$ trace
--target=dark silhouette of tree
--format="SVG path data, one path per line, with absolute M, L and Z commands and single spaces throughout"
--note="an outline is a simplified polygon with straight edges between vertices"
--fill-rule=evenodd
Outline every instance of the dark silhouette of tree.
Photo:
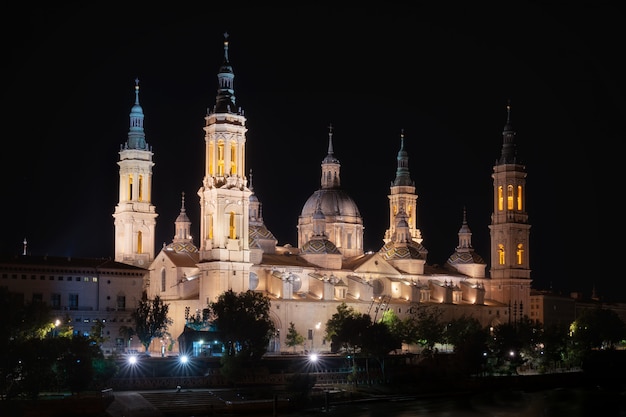
M 370 323 L 370 325 L 365 328 L 364 336 L 362 339 L 362 352 L 369 356 L 373 357 L 379 364 L 381 371 L 382 380 L 386 382 L 385 360 L 390 352 L 401 348 L 402 344 L 400 338 L 396 335 L 390 329 L 384 322 L 380 321 L 376 323 Z
M 444 336 L 447 343 L 453 345 L 454 359 L 454 370 L 463 376 L 467 376 L 480 373 L 484 368 L 486 357 L 488 351 L 487 342 L 489 335 L 488 329 L 482 326 L 476 318 L 464 315 L 459 318 L 453 319 L 445 328 L 445 332 Z
M 626 338 L 626 329 L 624 323 L 620 318 L 615 311 L 599 307 L 591 309 L 583 309 L 570 327 L 573 343 L 582 351 L 587 351 L 593 349 L 614 349 L 616 344 L 620 341 Z
M 270 317 L 270 300 L 262 294 L 249 290 L 238 294 L 230 289 L 219 296 L 217 301 L 209 304 L 214 316 L 214 324 L 217 330 L 222 336 L 227 354 L 231 356 L 237 355 L 256 360 L 260 359 L 266 352 L 270 340 L 275 330 L 275 327 Z
M 295 328 L 295 324 L 291 321 L 285 338 L 285 342 L 288 347 L 292 347 L 295 353 L 296 347 L 304 344 L 305 340 L 304 336 L 297 332 Z
M 208 305 L 213 315 L 213 324 L 222 338 L 222 342 L 225 346 L 226 354 L 221 357 L 221 374 L 232 383 L 236 383 L 244 374 L 253 372 L 267 350 L 269 342 L 275 331 L 275 327 L 270 317 L 270 300 L 262 294 L 250 290 L 239 293 L 229 290 L 219 295 L 218 300 Z
M 416 309 L 416 312 L 412 314 L 411 318 L 413 323 L 407 334 L 411 335 L 414 339 L 409 342 L 418 344 L 423 348 L 422 352 L 425 356 L 433 353 L 435 344 L 440 343 L 445 341 L 444 335 L 445 325 L 441 318 L 443 313 L 438 307 L 423 306 Z
M 153 300 L 148 299 L 145 291 L 136 309 L 131 314 L 135 324 L 135 332 L 146 352 L 148 352 L 149 347 L 153 339 L 163 337 L 167 333 L 168 327 L 173 323 L 172 319 L 168 317 L 169 305 L 164 303 L 157 294 Z

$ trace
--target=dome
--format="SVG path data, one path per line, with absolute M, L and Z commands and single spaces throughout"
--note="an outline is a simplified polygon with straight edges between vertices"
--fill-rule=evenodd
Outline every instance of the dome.
M 318 201 L 322 212 L 326 218 L 341 216 L 344 217 L 361 217 L 360 213 L 356 204 L 350 196 L 342 190 L 338 189 L 324 189 L 316 191 L 312 196 L 310 196 L 304 205 L 301 213 L 301 217 L 306 218 L 314 218 L 318 205 Z

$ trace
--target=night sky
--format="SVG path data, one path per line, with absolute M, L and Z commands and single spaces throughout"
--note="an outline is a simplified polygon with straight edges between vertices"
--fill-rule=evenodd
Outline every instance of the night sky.
M 23 238 L 28 239 L 28 254 L 84 257 L 114 257 L 113 213 L 118 200 L 118 151 L 127 138 L 135 77 L 140 80 L 140 101 L 144 111 L 146 139 L 154 151 L 153 202 L 158 210 L 156 248 L 172 240 L 183 191 L 194 235 L 199 229 L 197 189 L 201 186 L 204 163 L 204 114 L 215 102 L 218 70 L 223 58 L 223 33 L 228 31 L 236 99 L 247 117 L 247 167 L 253 171 L 253 188 L 263 205 L 263 220 L 281 244 L 296 244 L 298 216 L 307 198 L 320 186 L 321 163 L 327 152 L 329 124 L 333 126 L 334 153 L 341 163 L 342 186 L 357 203 L 365 222 L 365 250 L 379 250 L 388 222 L 388 192 L 395 173 L 400 134 L 404 132 L 411 176 L 418 192 L 418 221 L 431 264 L 442 264 L 455 249 L 465 206 L 475 250 L 488 261 L 489 228 L 492 205 L 492 168 L 500 153 L 508 100 L 511 104 L 519 160 L 527 166 L 527 209 L 532 227 L 530 253 L 534 288 L 590 293 L 593 287 L 606 299 L 621 298 L 617 290 L 626 288 L 619 263 L 621 248 L 609 234 L 618 235 L 622 194 L 617 187 L 626 114 L 623 54 L 625 35 L 624 14 L 609 6 L 586 6 L 564 3 L 550 8 L 531 1 L 493 7 L 448 3 L 444 7 L 398 6 L 343 7 L 309 6 L 260 8 L 188 6 L 134 7 L 132 1 L 120 6 L 90 4 L 84 7 L 34 6 L 3 18 L 3 106 L 2 197 L 6 231 L 0 241 L 0 252 L 21 254 Z

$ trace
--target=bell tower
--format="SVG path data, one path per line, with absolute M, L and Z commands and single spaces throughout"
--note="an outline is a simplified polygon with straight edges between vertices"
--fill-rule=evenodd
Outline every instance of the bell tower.
M 144 113 L 139 101 L 139 80 L 135 80 L 135 101 L 130 113 L 130 127 L 127 141 L 120 147 L 119 172 L 119 200 L 113 215 L 115 228 L 115 261 L 145 267 L 154 259 L 156 214 L 155 207 L 151 202 L 153 155 L 152 149 L 145 140 L 144 123 Z
M 511 122 L 511 108 L 510 103 L 507 107 L 507 119 L 503 132 L 503 142 L 501 155 L 493 167 L 493 210 L 490 228 L 490 240 L 491 264 L 490 273 L 492 289 L 491 297 L 508 305 L 510 314 L 509 321 L 517 321 L 529 313 L 530 301 L 531 273 L 529 259 L 529 242 L 530 226 L 526 209 L 526 167 L 518 161 L 516 152 L 515 135 Z

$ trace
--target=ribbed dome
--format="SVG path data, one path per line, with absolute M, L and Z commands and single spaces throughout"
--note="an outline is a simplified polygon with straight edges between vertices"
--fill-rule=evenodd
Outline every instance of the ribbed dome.
M 339 216 L 354 217 L 361 217 L 360 213 L 356 204 L 352 198 L 342 190 L 338 189 L 325 189 L 318 190 L 311 196 L 308 199 L 304 205 L 301 213 L 301 217 L 306 218 L 314 218 L 315 213 L 318 206 L 318 201 L 322 212 L 326 218 Z

